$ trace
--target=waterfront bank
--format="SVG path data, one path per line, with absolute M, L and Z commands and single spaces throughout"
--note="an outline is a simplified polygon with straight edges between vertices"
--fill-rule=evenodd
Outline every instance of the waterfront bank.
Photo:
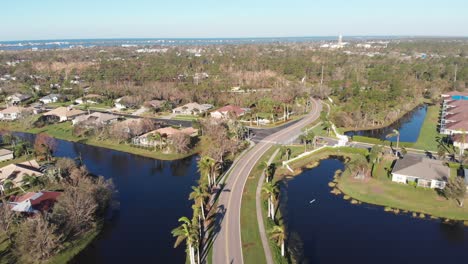
M 63 123 L 55 124 L 40 128 L 25 128 L 17 123 L 3 123 L 2 128 L 15 132 L 27 133 L 34 134 L 45 133 L 54 138 L 71 142 L 75 142 L 92 146 L 105 148 L 128 153 L 140 156 L 161 160 L 176 160 L 185 158 L 193 155 L 199 152 L 200 146 L 198 145 L 187 153 L 183 154 L 173 153 L 163 153 L 145 148 L 141 148 L 131 145 L 128 143 L 121 143 L 106 139 L 101 139 L 85 137 L 78 137 L 73 135 L 72 131 L 73 127 L 67 122 Z
M 346 195 L 356 200 L 370 204 L 398 209 L 404 211 L 409 211 L 442 218 L 454 220 L 468 220 L 468 207 L 459 208 L 456 201 L 446 199 L 438 194 L 434 189 L 417 188 L 407 185 L 399 184 L 391 181 L 388 175 L 379 175 L 361 180 L 357 180 L 350 176 L 349 171 L 345 171 L 339 179 L 337 183 L 337 188 Z M 289 172 L 286 168 L 280 168 L 277 175 L 280 179 L 294 177 L 309 169 L 313 168 L 319 165 L 321 161 L 333 157 L 340 157 L 348 159 L 356 158 L 359 156 L 365 157 L 367 150 L 363 149 L 356 149 L 348 147 L 340 148 L 325 148 L 303 158 L 288 164 L 294 171 L 294 173 Z M 388 166 L 382 161 L 378 166 Z M 380 171 L 387 173 L 388 169 Z M 468 202 L 468 198 L 464 199 Z
M 287 244 L 290 253 L 294 255 L 299 263 L 381 263 L 385 264 L 402 263 L 456 263 L 461 259 L 465 259 L 468 255 L 465 249 L 468 245 L 468 229 L 457 223 L 446 224 L 439 220 L 426 220 L 406 214 L 397 215 L 393 213 L 385 212 L 382 207 L 366 204 L 351 204 L 351 199 L 345 200 L 342 195 L 335 195 L 331 193 L 328 184 L 333 178 L 336 170 L 345 170 L 345 165 L 342 161 L 335 159 L 323 159 L 316 168 L 304 170 L 301 174 L 285 180 L 282 191 L 281 208 L 288 232 Z

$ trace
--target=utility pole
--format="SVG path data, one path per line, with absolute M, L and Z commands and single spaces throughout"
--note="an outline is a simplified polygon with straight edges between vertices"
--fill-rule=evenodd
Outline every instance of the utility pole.
M 455 64 L 454 79 L 454 91 L 456 88 L 457 76 L 457 72 L 458 66 L 459 65 Z
M 322 92 L 323 81 L 324 67 L 322 64 L 321 72 L 321 76 L 320 89 Z

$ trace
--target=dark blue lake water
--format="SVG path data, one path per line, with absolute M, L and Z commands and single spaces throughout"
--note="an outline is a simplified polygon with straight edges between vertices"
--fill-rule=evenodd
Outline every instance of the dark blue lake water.
M 376 138 L 389 140 L 393 142 L 397 142 L 397 137 L 386 138 L 387 135 L 391 133 L 393 129 L 397 129 L 400 133 L 400 142 L 416 142 L 418 138 L 421 128 L 427 113 L 427 104 L 422 106 L 418 107 L 401 118 L 392 124 L 384 128 L 368 130 L 352 131 L 345 132 L 345 135 L 353 137 L 352 136 L 356 135 Z
M 330 193 L 331 188 L 327 184 L 332 180 L 335 170 L 344 168 L 342 161 L 329 159 L 321 162 L 318 167 L 305 171 L 301 174 L 285 182 L 286 186 L 282 191 L 282 207 L 285 217 L 289 234 L 288 244 L 297 254 L 301 263 L 348 263 L 371 264 L 422 263 L 426 264 L 457 263 L 465 263 L 468 258 L 468 229 L 461 225 L 452 225 L 444 224 L 439 221 L 415 219 L 408 215 L 396 215 L 386 212 L 380 207 L 369 205 L 353 205 L 348 201 L 343 200 L 342 196 L 336 196 Z M 317 200 L 313 203 L 308 203 L 313 199 Z
M 107 149 L 59 140 L 57 140 L 58 146 L 55 156 L 75 158 L 81 155 L 83 162 L 91 173 L 103 176 L 107 178 L 112 178 L 118 192 L 116 196 L 119 206 L 114 210 L 112 218 L 98 238 L 75 259 L 74 263 L 185 263 L 185 244 L 176 249 L 173 248 L 174 240 L 171 233 L 172 229 L 178 226 L 178 219 L 182 216 L 191 216 L 192 212 L 188 196 L 199 177 L 197 170 L 196 156 L 176 161 L 162 161 Z M 26 137 L 32 139 L 34 135 L 22 134 Z

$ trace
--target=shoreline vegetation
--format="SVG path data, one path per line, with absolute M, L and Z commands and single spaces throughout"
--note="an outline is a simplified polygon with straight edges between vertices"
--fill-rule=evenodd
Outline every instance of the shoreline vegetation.
M 421 127 L 420 132 L 418 138 L 415 142 L 399 142 L 399 146 L 407 148 L 413 148 L 422 150 L 433 151 L 437 151 L 437 143 L 438 137 L 442 137 L 437 130 L 437 126 L 439 115 L 440 109 L 440 105 L 436 104 L 428 105 L 427 114 Z M 388 140 L 384 140 L 376 138 L 356 135 L 352 137 L 352 142 L 359 142 L 373 144 L 377 144 L 389 146 L 392 142 Z M 392 124 L 382 127 L 383 128 L 391 125 Z M 364 129 L 356 129 L 359 130 L 366 130 Z M 351 131 L 350 129 L 345 131 Z
M 151 149 L 137 147 L 127 143 L 122 144 L 111 140 L 100 140 L 95 138 L 74 136 L 72 132 L 73 128 L 69 122 L 55 124 L 46 126 L 42 128 L 34 128 L 28 129 L 15 122 L 7 123 L 3 128 L 10 131 L 15 132 L 34 134 L 36 135 L 41 133 L 45 133 L 54 138 L 71 142 L 74 142 L 97 147 L 105 148 L 113 150 L 132 154 L 145 157 L 168 161 L 182 159 L 191 156 L 200 152 L 200 143 L 188 152 L 183 154 L 173 153 L 163 153 L 151 150 Z
M 439 195 L 435 189 L 417 188 L 409 185 L 405 185 L 392 182 L 388 175 L 391 163 L 383 159 L 373 170 L 374 175 L 364 180 L 357 180 L 350 176 L 351 172 L 347 169 L 337 178 L 336 187 L 341 195 L 342 192 L 344 198 L 382 207 L 385 211 L 398 212 L 408 212 L 420 218 L 441 218 L 446 220 L 463 221 L 468 222 L 468 207 L 459 207 L 455 201 L 449 200 Z M 351 160 L 361 155 L 368 150 L 359 150 L 345 147 L 336 149 L 326 148 L 321 150 L 311 155 L 290 163 L 290 167 L 294 170 L 293 174 L 283 168 L 278 169 L 278 173 L 277 177 L 294 177 L 302 173 L 302 171 L 318 166 L 321 160 L 339 157 Z M 336 193 L 335 189 L 330 192 Z
M 408 110 L 407 111 L 403 111 L 396 117 L 395 118 L 380 125 L 372 126 L 352 127 L 341 127 L 341 132 L 351 132 L 349 131 L 355 132 L 353 131 L 369 130 L 382 129 L 392 125 L 399 121 L 401 118 L 415 110 L 419 107 L 425 104 L 429 106 L 433 103 L 427 100 L 423 100 L 416 104 Z

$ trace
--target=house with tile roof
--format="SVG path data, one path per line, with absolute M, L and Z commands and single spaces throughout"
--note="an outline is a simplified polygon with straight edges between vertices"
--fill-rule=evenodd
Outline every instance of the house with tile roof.
M 450 175 L 450 171 L 449 167 L 445 165 L 443 161 L 426 158 L 418 156 L 405 155 L 402 159 L 397 160 L 392 170 L 392 181 L 407 184 L 413 183 L 420 187 L 425 187 L 443 189 L 445 187 L 447 180 Z
M 26 110 L 25 108 L 16 106 L 11 106 L 1 111 L 0 112 L 0 120 L 9 121 L 13 121 L 18 119 L 21 118 L 21 113 Z
M 43 114 L 43 116 L 55 116 L 59 118 L 59 122 L 64 122 L 72 119 L 78 116 L 86 114 L 86 112 L 78 109 L 74 109 L 70 107 L 59 107 Z
M 23 213 L 33 214 L 41 212 L 46 212 L 52 209 L 52 208 L 56 202 L 58 197 L 62 194 L 61 192 L 45 191 L 41 191 L 39 192 L 29 192 L 22 195 L 10 197 L 8 204 L 12 211 Z
M 244 115 L 247 111 L 248 109 L 243 108 L 236 106 L 231 105 L 227 105 L 211 112 L 210 115 L 211 117 L 220 119 L 223 118 L 228 118 L 231 116 L 229 115 L 234 115 L 235 117 L 239 117 Z
M 5 149 L 0 149 L 0 162 L 13 159 L 14 158 L 13 151 Z
M 7 181 L 12 183 L 14 187 L 15 186 L 20 186 L 23 184 L 23 180 L 26 175 L 33 176 L 42 176 L 43 174 L 39 169 L 40 167 L 36 160 L 27 161 L 20 163 L 10 164 L 1 168 L 0 169 L 0 191 L 4 191 L 5 189 L 4 185 Z
M 196 115 L 204 113 L 213 108 L 213 105 L 209 104 L 200 104 L 194 102 L 190 103 L 177 107 L 172 110 L 174 114 L 187 115 Z

